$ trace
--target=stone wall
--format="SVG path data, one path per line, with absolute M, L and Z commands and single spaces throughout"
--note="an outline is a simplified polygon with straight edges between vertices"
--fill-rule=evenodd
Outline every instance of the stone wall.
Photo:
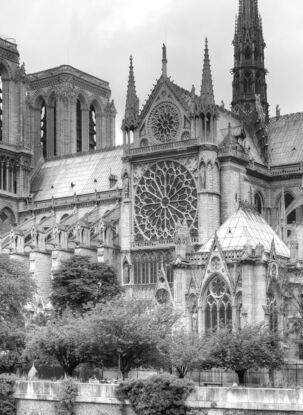
M 189 397 L 188 402 L 193 414 L 212 415 L 290 415 L 303 413 L 303 389 L 266 389 L 212 387 L 200 387 Z M 18 401 L 17 410 L 17 415 L 56 415 L 55 408 L 55 404 L 60 386 L 60 382 L 44 382 L 38 381 L 32 382 L 18 381 L 15 395 Z M 88 384 L 78 384 L 78 395 L 75 406 L 75 415 L 121 415 L 121 406 L 115 395 L 116 384 Z M 126 411 L 127 415 L 135 415 L 128 405 Z

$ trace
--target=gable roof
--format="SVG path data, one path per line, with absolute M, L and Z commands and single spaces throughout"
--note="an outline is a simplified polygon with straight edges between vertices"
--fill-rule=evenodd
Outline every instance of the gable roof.
M 116 147 L 115 149 L 100 152 L 96 152 L 77 156 L 60 158 L 46 161 L 41 167 L 39 174 L 35 175 L 31 184 L 31 191 L 35 196 L 35 201 L 49 200 L 53 197 L 60 198 L 73 196 L 75 194 L 80 195 L 94 193 L 95 189 L 99 192 L 113 190 L 122 186 L 121 179 L 123 147 Z M 110 174 L 117 177 L 117 182 L 113 188 L 110 188 L 109 178 Z
M 254 249 L 258 244 L 262 244 L 266 253 L 270 253 L 271 251 L 272 241 L 274 240 L 277 255 L 281 257 L 288 258 L 290 257 L 290 250 L 264 219 L 262 216 L 252 209 L 244 208 L 240 207 L 237 212 L 230 217 L 217 231 L 217 236 L 223 251 L 230 251 L 234 250 L 239 251 L 243 249 L 248 242 Z M 212 247 L 214 237 L 212 237 L 198 252 L 209 252 Z
M 297 113 L 295 114 L 290 114 L 282 116 L 278 118 L 273 118 L 270 120 L 268 134 L 269 132 L 269 150 L 270 164 L 274 166 L 277 165 L 282 165 L 303 162 L 303 148 L 302 144 L 303 140 L 303 113 Z

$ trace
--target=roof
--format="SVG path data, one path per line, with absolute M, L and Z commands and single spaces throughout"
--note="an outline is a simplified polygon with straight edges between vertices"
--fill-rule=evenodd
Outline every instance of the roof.
M 269 133 L 269 156 L 271 165 L 281 165 L 303 162 L 303 148 L 302 144 L 303 140 L 303 113 L 297 113 L 295 114 L 290 114 L 282 116 L 278 118 L 272 118 L 270 121 L 268 133 Z
M 39 174 L 35 175 L 31 184 L 31 191 L 35 196 L 35 201 L 49 200 L 53 197 L 60 198 L 73 196 L 74 194 L 81 195 L 92 193 L 96 190 L 98 192 L 113 190 L 122 186 L 121 180 L 122 160 L 123 151 L 122 147 L 117 147 L 111 150 L 70 157 L 59 158 L 47 161 L 42 165 Z M 110 189 L 109 175 L 113 175 L 117 177 L 117 183 Z
M 241 250 L 249 243 L 254 249 L 258 244 L 262 244 L 266 253 L 270 253 L 273 239 L 275 244 L 276 254 L 281 257 L 290 258 L 290 250 L 264 219 L 262 216 L 252 209 L 244 208 L 240 207 L 237 212 L 230 217 L 217 231 L 217 235 L 223 251 Z M 214 238 L 211 238 L 200 250 L 199 252 L 210 252 Z

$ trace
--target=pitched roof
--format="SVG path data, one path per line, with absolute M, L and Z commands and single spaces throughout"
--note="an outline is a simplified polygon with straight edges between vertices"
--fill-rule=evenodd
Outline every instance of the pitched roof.
M 239 208 L 237 212 L 230 217 L 217 231 L 217 235 L 223 251 L 242 250 L 248 242 L 254 249 L 258 244 L 262 244 L 266 253 L 270 253 L 272 241 L 274 240 L 277 255 L 281 257 L 290 258 L 290 250 L 264 219 L 262 216 L 252 209 Z M 214 238 L 211 238 L 200 250 L 199 252 L 210 252 Z
M 303 140 L 303 113 L 297 113 L 295 114 L 290 114 L 282 116 L 279 118 L 272 118 L 270 121 L 268 133 L 269 133 L 269 149 L 270 165 L 282 165 L 292 163 L 297 163 L 303 161 L 303 148 L 302 144 Z
M 39 173 L 35 176 L 31 185 L 31 191 L 35 196 L 35 201 L 48 200 L 52 198 L 70 197 L 75 193 L 78 195 L 93 193 L 95 190 L 99 192 L 111 190 L 109 179 L 110 174 L 117 177 L 117 182 L 112 189 L 121 187 L 121 182 L 122 160 L 123 151 L 122 147 L 117 147 L 111 150 L 81 155 L 73 157 L 60 158 L 47 161 L 42 165 Z

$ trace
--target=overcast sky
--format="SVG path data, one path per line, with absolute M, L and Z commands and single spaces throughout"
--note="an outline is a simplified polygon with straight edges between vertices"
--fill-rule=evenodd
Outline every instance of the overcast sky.
M 21 57 L 21 61 L 25 62 L 27 73 L 34 72 L 64 64 L 68 64 L 110 82 L 112 93 L 118 112 L 117 121 L 117 131 L 118 143 L 121 143 L 120 125 L 124 110 L 128 73 L 129 55 L 133 53 L 137 91 L 142 106 L 161 71 L 161 49 L 163 41 L 167 45 L 168 65 L 168 73 L 176 83 L 185 88 L 190 89 L 193 83 L 199 91 L 202 71 L 204 37 L 208 36 L 216 101 L 218 104 L 223 100 L 228 108 L 231 101 L 231 86 L 232 78 L 229 72 L 233 65 L 233 51 L 231 43 L 233 38 L 235 17 L 238 7 L 238 0 L 55 0 L 0 0 L 1 8 L 1 34 L 16 39 Z M 266 66 L 268 70 L 268 95 L 272 115 L 274 115 L 276 103 L 280 105 L 282 114 L 303 110 L 303 0 L 259 0 L 259 7 L 263 20 L 264 37 L 267 44 L 266 55 Z

